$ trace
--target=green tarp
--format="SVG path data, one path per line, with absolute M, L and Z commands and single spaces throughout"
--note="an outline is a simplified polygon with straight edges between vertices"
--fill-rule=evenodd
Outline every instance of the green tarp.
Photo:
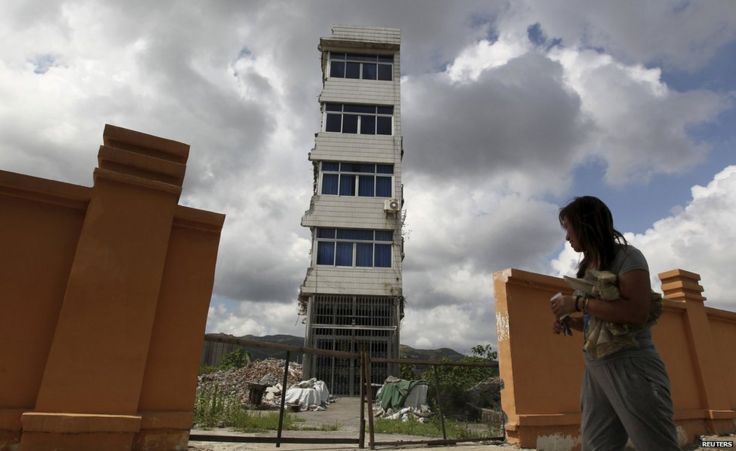
M 418 385 L 427 385 L 427 381 L 420 380 L 410 381 L 401 379 L 397 382 L 387 383 L 384 384 L 379 395 L 377 396 L 376 401 L 380 404 L 384 411 L 390 408 L 395 409 L 402 408 L 407 397 L 413 388 Z

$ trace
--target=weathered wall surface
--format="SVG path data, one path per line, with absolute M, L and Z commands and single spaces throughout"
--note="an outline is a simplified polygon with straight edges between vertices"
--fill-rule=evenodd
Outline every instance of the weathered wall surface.
M 213 281 L 223 215 L 177 206 L 188 155 L 189 145 L 107 125 L 92 188 L 83 187 L 0 171 L 0 342 L 0 449 L 37 450 L 88 450 L 175 449 L 187 446 L 202 341 Z
M 579 448 L 580 408 L 580 388 L 583 374 L 582 335 L 576 332 L 572 337 L 553 334 L 549 298 L 557 292 L 570 293 L 563 279 L 511 269 L 494 274 L 500 371 L 505 387 L 502 391 L 502 406 L 508 417 L 506 428 L 509 440 L 530 448 L 563 450 Z M 659 275 L 665 296 L 663 314 L 652 331 L 656 346 L 666 365 L 670 378 L 679 438 L 683 444 L 691 442 L 700 434 L 736 432 L 736 375 L 736 313 L 704 307 L 699 275 L 681 270 L 673 270 Z

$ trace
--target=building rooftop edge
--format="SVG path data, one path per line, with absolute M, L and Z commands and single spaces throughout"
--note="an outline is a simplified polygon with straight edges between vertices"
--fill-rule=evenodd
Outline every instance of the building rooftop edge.
M 390 45 L 398 47 L 401 41 L 401 36 L 400 29 L 396 28 L 368 27 L 363 27 L 343 26 L 337 25 L 332 27 L 332 35 L 320 38 L 320 42 L 329 43 L 343 43 L 347 44 L 356 42 L 377 44 L 382 45 Z

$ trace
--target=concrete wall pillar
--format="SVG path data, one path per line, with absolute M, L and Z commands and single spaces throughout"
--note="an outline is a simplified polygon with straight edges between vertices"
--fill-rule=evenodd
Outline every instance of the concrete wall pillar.
M 24 451 L 47 449 L 88 449 L 129 450 L 142 419 L 137 413 L 175 210 L 181 191 L 189 145 L 107 125 L 105 129 L 89 205 L 83 224 L 34 411 L 22 415 L 23 433 L 20 444 Z
M 718 359 L 716 343 L 712 334 L 704 302 L 707 300 L 702 294 L 704 290 L 700 283 L 700 275 L 680 269 L 675 269 L 659 274 L 665 299 L 682 302 L 686 305 L 686 332 L 689 336 L 692 354 L 694 358 L 694 370 L 699 384 L 698 388 L 705 412 L 706 422 L 712 430 L 718 433 L 732 432 L 736 413 L 730 406 L 730 398 L 727 389 L 729 381 L 725 379 L 722 369 L 722 362 Z

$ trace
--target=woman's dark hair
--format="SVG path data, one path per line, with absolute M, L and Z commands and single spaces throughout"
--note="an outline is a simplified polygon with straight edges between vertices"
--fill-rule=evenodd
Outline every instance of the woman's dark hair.
M 609 208 L 598 198 L 591 196 L 575 197 L 575 199 L 559 211 L 559 221 L 562 226 L 565 219 L 575 233 L 583 252 L 584 257 L 578 266 L 577 278 L 583 277 L 589 265 L 594 261 L 598 261 L 601 269 L 606 268 L 611 264 L 615 256 L 615 243 L 627 245 L 627 241 L 622 234 L 613 227 L 613 218 Z

